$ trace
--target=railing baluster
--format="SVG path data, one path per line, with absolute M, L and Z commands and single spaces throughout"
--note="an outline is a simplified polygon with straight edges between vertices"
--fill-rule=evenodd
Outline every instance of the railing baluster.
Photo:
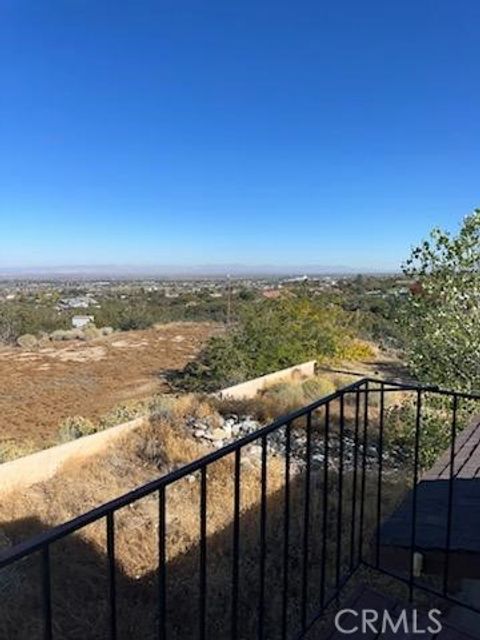
M 285 428 L 285 474 L 284 519 L 284 530 L 283 587 L 282 614 L 282 639 L 286 640 L 287 636 L 288 623 L 289 585 L 289 558 L 290 514 L 290 464 L 291 442 L 291 422 L 288 422 Z
M 338 487 L 337 523 L 337 534 L 336 557 L 336 569 L 335 588 L 338 594 L 340 585 L 342 546 L 343 505 L 343 490 L 344 446 L 344 394 L 342 394 L 339 401 L 340 403 L 339 438 L 339 464 Z
M 447 523 L 446 532 L 445 555 L 445 560 L 443 582 L 443 594 L 445 597 L 448 593 L 448 587 L 450 564 L 450 557 L 451 535 L 453 511 L 453 492 L 454 488 L 455 460 L 456 430 L 457 424 L 458 396 L 454 393 L 452 404 L 451 440 L 450 449 L 449 481 L 448 490 Z
M 307 413 L 306 428 L 306 447 L 305 451 L 306 461 L 305 487 L 303 533 L 303 558 L 302 581 L 301 619 L 302 623 L 302 631 L 306 631 L 307 625 L 308 593 L 308 577 L 309 555 L 309 539 L 310 517 L 310 495 L 311 473 L 311 440 L 312 418 L 312 412 Z
M 198 637 L 203 640 L 211 637 L 207 561 L 211 560 L 208 545 L 208 500 L 207 471 L 210 465 L 227 456 L 234 456 L 233 533 L 231 577 L 231 622 L 227 619 L 232 640 L 242 637 L 241 610 L 241 477 L 242 447 L 256 441 L 261 443 L 259 544 L 259 583 L 257 628 L 259 640 L 269 636 L 269 570 L 272 551 L 268 537 L 273 521 L 268 502 L 270 460 L 268 456 L 270 433 L 285 433 L 285 454 L 283 524 L 283 552 L 281 636 L 286 640 L 294 624 L 290 620 L 294 594 L 302 599 L 295 602 L 295 613 L 300 618 L 302 638 L 311 627 L 314 595 L 319 595 L 320 607 L 315 606 L 314 622 L 336 598 L 346 581 L 360 564 L 397 578 L 408 586 L 410 601 L 418 589 L 444 597 L 451 602 L 461 604 L 449 591 L 450 574 L 453 570 L 451 553 L 456 493 L 456 448 L 460 401 L 475 396 L 427 387 L 401 386 L 371 379 L 365 379 L 272 424 L 161 478 L 140 487 L 30 541 L 21 543 L 9 551 L 0 553 L 0 569 L 35 553 L 39 554 L 40 570 L 37 583 L 42 617 L 39 621 L 41 638 L 52 640 L 57 633 L 53 595 L 55 587 L 51 545 L 95 522 L 106 525 L 106 598 L 109 608 L 104 624 L 108 627 L 110 640 L 115 640 L 120 634 L 118 597 L 119 588 L 116 563 L 118 521 L 116 511 L 158 491 L 158 640 L 167 640 L 167 579 L 170 575 L 167 565 L 168 546 L 166 516 L 167 487 L 193 473 L 200 474 L 199 509 L 199 548 Z M 411 524 L 409 547 L 409 567 L 401 577 L 381 566 L 381 523 L 386 514 L 382 501 L 386 491 L 382 485 L 388 470 L 382 456 L 387 442 L 388 393 L 397 388 L 416 394 L 416 411 L 414 428 L 413 485 L 411 489 Z M 433 393 L 452 398 L 444 564 L 438 589 L 432 590 L 418 578 L 415 556 L 420 534 L 421 493 L 418 487 L 422 469 L 423 425 L 429 398 Z M 294 420 L 305 418 L 305 476 L 300 481 L 304 501 L 297 519 L 294 498 L 298 495 L 290 483 L 294 477 L 292 443 Z M 325 412 L 323 484 L 316 498 L 316 475 L 313 467 L 315 411 L 323 405 Z M 377 459 L 378 471 L 370 471 L 371 456 L 366 446 L 374 442 L 369 433 L 369 398 L 378 393 L 380 398 Z M 330 419 L 332 403 L 339 400 L 338 476 L 332 480 Z M 313 513 L 318 505 L 321 521 L 315 536 L 321 535 L 319 589 L 312 588 L 313 572 L 309 562 L 313 559 Z M 350 477 L 350 460 L 344 443 L 346 430 L 350 433 L 348 394 L 355 394 L 355 408 L 352 465 L 352 504 L 348 505 Z M 376 532 L 371 554 L 367 550 L 367 505 L 373 508 L 376 525 Z M 351 516 L 351 531 L 343 531 L 344 521 Z M 297 524 L 301 538 L 295 548 Z M 336 545 L 336 550 L 328 556 L 329 545 Z M 322 506 L 310 502 L 322 498 Z M 336 464 L 337 454 L 335 435 L 334 450 Z M 331 519 L 334 506 L 338 510 Z
M 366 486 L 366 462 L 368 435 L 369 413 L 369 384 L 367 380 L 365 384 L 363 421 L 362 464 L 361 495 L 359 521 L 359 560 L 364 561 L 363 551 L 364 547 L 364 518 L 365 508 Z
M 327 565 L 326 561 L 327 549 L 328 523 L 328 502 L 329 448 L 330 409 L 330 404 L 328 401 L 325 406 L 325 422 L 324 445 L 324 464 L 323 487 L 322 522 L 322 544 L 321 567 L 320 601 L 321 607 L 323 611 L 325 604 L 326 574 Z
M 240 491 L 241 469 L 241 449 L 239 448 L 235 451 L 234 474 L 234 502 L 233 525 L 233 556 L 232 579 L 231 630 L 232 640 L 238 640 L 238 603 L 239 581 L 239 561 L 240 521 L 240 502 L 241 496 Z
M 166 640 L 167 635 L 166 624 L 166 504 L 165 487 L 163 486 L 159 489 L 158 498 L 159 509 L 158 532 L 159 564 L 158 565 L 159 614 L 159 640 Z
M 266 551 L 266 529 L 267 485 L 267 440 L 266 436 L 262 436 L 261 441 L 262 454 L 261 455 L 261 494 L 260 517 L 260 560 L 259 567 L 260 571 L 259 582 L 259 602 L 258 625 L 258 639 L 262 640 L 264 636 L 265 593 L 265 573 Z
M 419 463 L 420 430 L 421 422 L 422 397 L 422 390 L 417 390 L 417 402 L 415 432 L 414 461 L 414 473 L 412 495 L 412 510 L 410 556 L 409 601 L 413 601 L 414 579 L 414 564 L 416 537 L 416 522 L 417 500 L 418 467 Z
M 42 567 L 43 589 L 43 604 L 44 626 L 44 640 L 52 640 L 52 613 L 51 590 L 51 579 L 50 556 L 50 548 L 47 544 L 42 550 Z
M 110 636 L 111 640 L 115 640 L 117 636 L 116 593 L 116 578 L 115 555 L 115 543 L 114 520 L 114 512 L 110 511 L 107 515 L 106 519 L 107 533 L 107 551 L 108 563 L 109 585 L 109 599 L 110 621 Z
M 199 580 L 199 636 L 201 640 L 206 640 L 206 607 L 207 585 L 207 571 L 206 567 L 207 545 L 207 467 L 206 465 L 201 468 L 200 499 L 200 555 L 199 559 L 200 563 Z
M 356 540 L 356 523 L 357 515 L 356 510 L 357 504 L 357 487 L 358 465 L 359 430 L 360 398 L 359 392 L 357 388 L 355 396 L 355 413 L 354 436 L 354 453 L 353 468 L 352 491 L 351 531 L 350 548 L 350 571 L 352 572 L 354 568 L 354 560 Z
M 375 564 L 378 569 L 380 562 L 381 524 L 382 479 L 383 465 L 383 450 L 384 428 L 384 383 L 380 382 L 380 404 L 379 427 L 378 459 L 378 476 L 377 499 L 377 512 L 376 517 L 377 521 L 376 536 L 376 549 Z

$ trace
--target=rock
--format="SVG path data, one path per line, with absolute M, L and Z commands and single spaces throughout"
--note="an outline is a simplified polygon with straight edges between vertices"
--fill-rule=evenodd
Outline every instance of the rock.
M 231 433 L 232 437 L 237 437 L 239 434 L 240 436 L 240 428 L 238 424 L 235 424 L 231 426 Z
M 253 444 L 248 448 L 247 452 L 250 457 L 258 459 L 261 458 L 262 454 L 262 447 L 259 445 Z
M 205 430 L 200 429 L 196 429 L 194 432 L 194 436 L 197 438 L 204 438 L 206 434 Z
M 232 428 L 230 425 L 226 424 L 224 424 L 224 426 L 220 429 L 223 431 L 224 435 L 225 438 L 230 439 L 232 436 Z
M 225 432 L 225 430 L 221 428 L 216 428 L 218 429 L 215 429 L 207 435 L 205 436 L 214 441 L 222 440 L 227 437 L 230 437 Z

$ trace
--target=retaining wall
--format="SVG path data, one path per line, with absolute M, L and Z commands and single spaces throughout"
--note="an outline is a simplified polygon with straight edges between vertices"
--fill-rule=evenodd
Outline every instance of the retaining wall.
M 97 433 L 79 438 L 70 442 L 52 447 L 5 463 L 0 464 L 0 491 L 8 491 L 21 489 L 46 480 L 54 476 L 67 461 L 88 457 L 101 452 L 112 442 L 138 427 L 145 421 L 146 417 L 141 417 L 129 422 L 106 429 Z M 238 399 L 254 397 L 259 391 L 279 382 L 314 376 L 316 363 L 312 361 L 281 370 L 222 390 L 214 394 L 221 398 L 233 398 Z
M 146 418 L 138 418 L 129 422 L 109 428 L 103 431 L 43 450 L 5 463 L 0 464 L 0 491 L 9 491 L 16 489 L 25 488 L 33 484 L 47 480 L 55 475 L 67 461 L 91 456 L 102 451 L 112 442 L 141 425 Z
M 271 373 L 222 390 L 216 393 L 221 398 L 246 399 L 254 397 L 258 392 L 280 382 L 289 381 L 306 377 L 312 377 L 315 373 L 316 361 L 311 361 Z

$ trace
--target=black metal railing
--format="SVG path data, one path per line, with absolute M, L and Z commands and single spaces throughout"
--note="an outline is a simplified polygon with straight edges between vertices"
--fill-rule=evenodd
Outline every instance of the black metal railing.
M 39 571 L 27 574 L 30 587 L 35 579 L 40 601 L 30 609 L 21 599 L 21 578 L 10 595 L 9 612 L 15 625 L 15 597 L 21 601 L 17 618 L 35 617 L 37 636 L 49 640 L 68 637 L 68 621 L 58 622 L 55 601 L 63 586 L 52 581 L 52 547 L 81 533 L 91 525 L 104 521 L 106 536 L 105 554 L 107 567 L 104 594 L 92 593 L 92 598 L 104 598 L 104 621 L 97 620 L 98 637 L 121 638 L 133 637 L 128 625 L 128 608 L 133 600 L 121 603 L 116 518 L 119 511 L 149 496 L 158 495 L 158 521 L 155 534 L 158 560 L 155 570 L 155 596 L 147 598 L 145 606 L 155 608 L 151 632 L 145 637 L 214 639 L 229 638 L 303 638 L 338 598 L 346 582 L 363 566 L 388 574 L 406 584 L 412 599 L 417 588 L 473 609 L 478 609 L 457 599 L 451 588 L 452 523 L 455 516 L 455 490 L 458 435 L 479 396 L 427 387 L 363 378 L 228 445 L 94 509 L 0 552 L 0 585 L 2 572 L 17 566 L 20 574 L 32 557 L 40 555 Z M 440 550 L 444 555 L 443 572 L 437 584 L 421 580 L 415 567 L 415 554 L 424 550 L 418 536 L 419 483 L 426 464 L 423 448 L 427 432 L 423 419 L 430 404 L 449 426 L 447 439 L 433 444 L 450 450 L 444 513 L 445 539 Z M 183 586 L 176 585 L 175 566 L 169 555 L 170 532 L 167 514 L 171 492 L 178 482 L 192 476 L 198 477 L 198 542 L 194 557 L 196 566 L 189 565 L 188 582 L 196 582 L 196 603 L 182 601 Z M 225 564 L 220 578 L 216 575 L 215 594 L 224 593 L 227 604 L 221 618 L 211 613 L 210 579 L 213 570 L 209 537 L 209 473 L 220 460 L 232 461 L 232 491 L 225 489 L 224 508 L 231 513 L 228 551 L 214 557 Z M 257 524 L 245 543 L 245 510 L 242 506 L 245 453 L 252 444 L 259 444 L 258 474 L 259 502 L 248 510 Z M 403 540 L 388 542 L 388 519 L 406 504 L 410 511 L 409 529 Z M 390 433 L 391 423 L 396 411 L 408 426 L 402 449 Z M 269 491 L 269 473 L 273 458 L 283 466 L 282 489 Z M 392 567 L 384 550 L 396 545 L 404 550 L 405 566 Z M 403 489 L 394 500 L 389 494 L 391 487 L 403 482 Z M 406 398 L 411 398 L 410 413 L 403 414 Z M 254 565 L 245 582 L 245 565 Z M 75 576 L 68 586 L 75 592 Z M 429 442 L 430 458 L 436 451 Z M 272 449 L 273 437 L 278 444 Z

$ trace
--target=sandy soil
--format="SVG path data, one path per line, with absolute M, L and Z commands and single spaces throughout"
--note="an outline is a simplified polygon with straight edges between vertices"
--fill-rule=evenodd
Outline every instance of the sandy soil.
M 144 398 L 168 388 L 162 375 L 167 371 L 183 368 L 187 362 L 193 359 L 209 337 L 219 331 L 219 327 L 209 323 L 171 323 L 152 329 L 114 334 L 108 337 L 86 342 L 73 341 L 54 343 L 46 348 L 30 351 L 14 348 L 0 350 L 0 441 L 31 442 L 45 446 L 56 436 L 59 423 L 67 416 L 80 415 L 90 418 L 97 418 L 122 402 Z

